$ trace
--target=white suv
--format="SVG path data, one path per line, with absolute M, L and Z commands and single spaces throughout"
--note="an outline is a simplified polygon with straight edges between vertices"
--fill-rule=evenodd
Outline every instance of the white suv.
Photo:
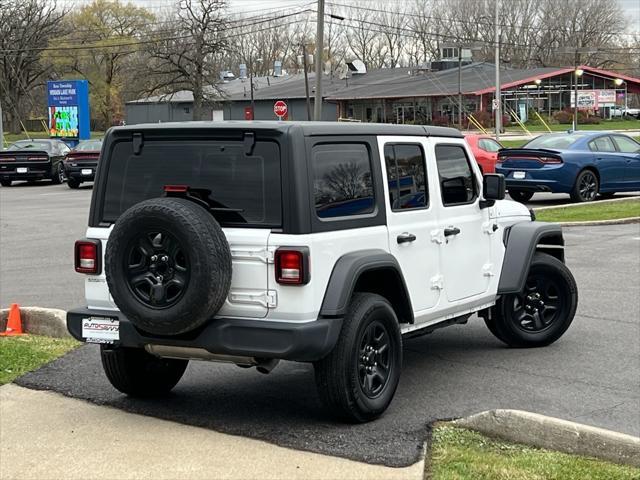
M 104 370 L 111 383 L 125 394 L 143 396 L 167 393 L 178 383 L 190 359 L 225 361 L 269 373 L 281 359 L 314 363 L 319 394 L 329 411 L 345 420 L 363 422 L 381 415 L 390 404 L 400 378 L 402 359 L 402 336 L 426 334 L 442 326 L 465 322 L 476 312 L 498 338 L 513 347 L 544 346 L 558 339 L 569 327 L 577 306 L 577 286 L 565 264 L 561 227 L 533 221 L 533 214 L 521 204 L 503 200 L 505 187 L 502 175 L 482 176 L 460 132 L 448 128 L 368 124 L 271 122 L 195 122 L 175 124 L 135 125 L 110 129 L 104 142 L 91 205 L 87 239 L 76 242 L 76 271 L 86 274 L 86 306 L 68 312 L 68 328 L 76 339 L 100 344 Z

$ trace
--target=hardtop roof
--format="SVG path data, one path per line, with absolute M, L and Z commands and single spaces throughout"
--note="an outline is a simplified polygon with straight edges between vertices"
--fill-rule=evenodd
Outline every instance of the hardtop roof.
M 136 132 L 170 130 L 236 130 L 259 131 L 274 131 L 285 133 L 292 129 L 300 128 L 305 136 L 326 135 L 396 135 L 419 136 L 434 136 L 456 138 L 463 138 L 462 134 L 457 129 L 445 127 L 413 125 L 405 125 L 370 123 L 340 122 L 262 121 L 193 121 L 189 122 L 176 122 L 137 124 L 126 126 L 113 127 L 110 131 L 114 133 L 121 132 Z

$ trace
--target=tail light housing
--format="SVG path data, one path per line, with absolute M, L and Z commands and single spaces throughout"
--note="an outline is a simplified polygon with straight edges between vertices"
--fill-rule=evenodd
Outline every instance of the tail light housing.
M 561 158 L 557 157 L 549 157 L 541 156 L 540 158 L 539 156 L 539 161 L 544 164 L 559 164 L 563 163 Z
M 101 273 L 101 244 L 100 240 L 92 239 L 83 239 L 75 242 L 75 271 L 79 273 L 94 275 Z
M 12 162 L 16 161 L 16 157 L 2 156 L 0 158 L 0 162 Z
M 27 156 L 27 161 L 33 161 L 44 162 L 48 161 L 48 157 L 44 156 L 29 156 L 28 158 Z
M 285 285 L 303 285 L 308 283 L 310 279 L 309 262 L 309 249 L 305 247 L 281 247 L 276 250 L 275 255 L 275 274 L 277 283 Z

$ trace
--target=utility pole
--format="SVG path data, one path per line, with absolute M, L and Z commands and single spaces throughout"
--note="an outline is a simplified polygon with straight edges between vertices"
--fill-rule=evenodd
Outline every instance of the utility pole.
M 500 73 L 500 35 L 499 12 L 499 0 L 495 0 L 495 11 L 494 16 L 495 36 L 494 40 L 495 44 L 495 100 L 494 98 L 495 106 L 495 132 L 496 140 L 499 141 L 502 123 L 501 106 L 501 96 Z
M 578 79 L 577 52 L 576 57 L 574 61 L 574 70 L 573 74 L 574 78 L 574 107 L 573 130 L 576 131 L 578 130 Z
M 305 43 L 302 43 L 303 63 L 304 72 L 305 88 L 306 101 L 307 119 L 309 122 L 311 119 L 311 115 L 310 96 L 309 92 L 308 73 L 307 56 L 306 47 Z
M 0 151 L 4 149 L 4 145 L 3 126 L 3 121 L 2 106 L 0 102 Z
M 255 107 L 254 94 L 253 73 L 253 68 L 252 57 L 251 54 L 249 58 L 250 86 L 250 96 L 252 115 L 252 119 L 256 120 L 255 119 Z
M 322 59 L 323 55 L 323 46 L 324 42 L 323 38 L 324 28 L 324 0 L 318 0 L 317 9 L 317 23 L 316 44 L 315 65 L 316 85 L 314 105 L 314 120 L 318 121 L 321 120 L 322 108 L 322 68 L 323 64 Z
M 462 57 L 462 49 L 461 45 L 458 45 L 458 104 L 458 126 L 459 130 L 462 130 L 462 108 L 463 110 L 462 97 L 461 83 L 462 75 L 461 67 Z

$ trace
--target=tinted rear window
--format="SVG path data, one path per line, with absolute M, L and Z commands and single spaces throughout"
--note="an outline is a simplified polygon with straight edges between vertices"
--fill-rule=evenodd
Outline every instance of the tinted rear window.
M 226 141 L 211 141 L 198 139 L 175 141 L 145 141 L 140 155 L 133 155 L 132 142 L 120 142 L 115 145 L 111 155 L 103 207 L 102 221 L 113 222 L 129 207 L 146 199 L 164 196 L 164 185 L 187 185 L 192 189 L 201 189 L 208 197 L 208 203 L 218 209 L 213 215 L 224 225 L 238 225 L 281 226 L 281 214 L 280 149 L 275 141 L 257 141 L 251 156 L 245 155 L 245 148 L 242 142 Z M 219 209 L 230 209 L 227 213 Z
M 564 135 L 542 135 L 525 144 L 523 148 L 540 149 L 540 148 L 555 149 L 568 149 L 572 144 L 581 139 L 584 135 L 572 134 L 568 134 Z

